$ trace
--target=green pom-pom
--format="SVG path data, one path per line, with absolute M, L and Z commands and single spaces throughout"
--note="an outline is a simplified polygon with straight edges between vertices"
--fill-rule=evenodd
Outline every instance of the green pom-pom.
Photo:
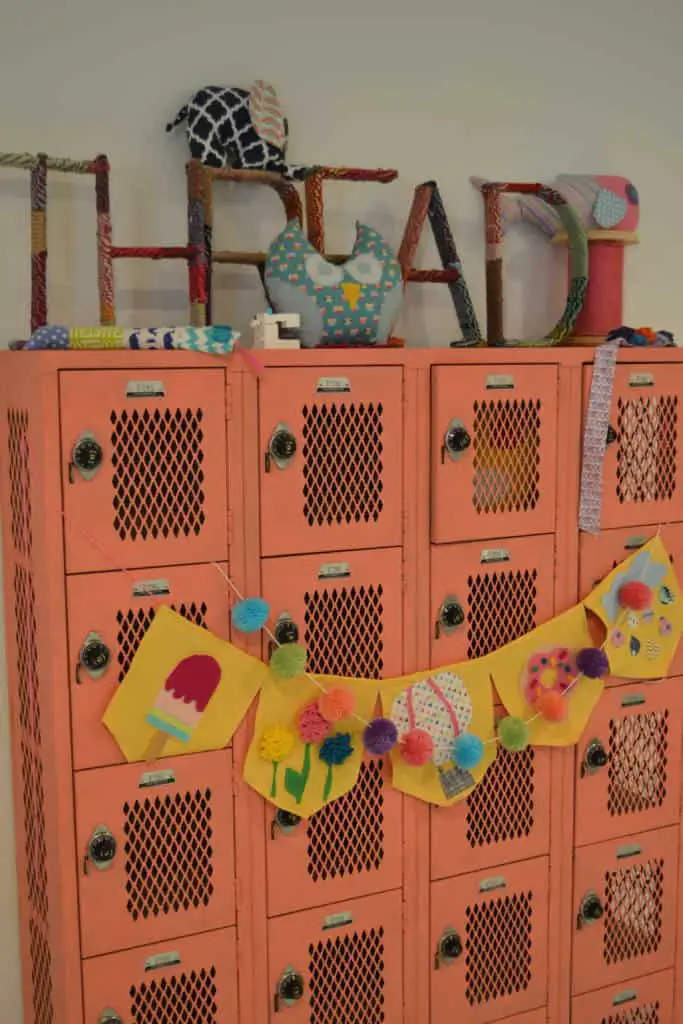
M 498 724 L 498 735 L 501 746 L 509 752 L 520 752 L 526 749 L 529 743 L 529 737 L 527 724 L 520 718 L 513 716 L 509 716 L 502 719 Z
M 307 658 L 306 648 L 301 645 L 293 643 L 287 643 L 275 649 L 270 660 L 270 667 L 275 675 L 282 678 L 293 678 L 304 673 L 306 668 Z

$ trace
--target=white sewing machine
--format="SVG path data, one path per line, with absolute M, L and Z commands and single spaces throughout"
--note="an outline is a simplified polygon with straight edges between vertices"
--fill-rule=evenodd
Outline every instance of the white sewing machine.
M 250 323 L 253 333 L 253 349 L 289 350 L 301 348 L 298 332 L 300 325 L 300 316 L 296 314 L 285 314 L 263 313 L 257 315 Z

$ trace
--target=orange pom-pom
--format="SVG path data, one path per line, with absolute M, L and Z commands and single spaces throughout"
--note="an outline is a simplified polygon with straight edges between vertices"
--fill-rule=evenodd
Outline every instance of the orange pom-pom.
M 642 611 L 651 607 L 653 599 L 652 590 L 648 585 L 641 581 L 633 580 L 622 585 L 619 590 L 618 596 L 619 602 L 622 607 L 636 611 Z
M 321 715 L 326 721 L 336 723 L 348 717 L 353 713 L 355 705 L 355 694 L 350 690 L 339 687 L 335 687 L 318 697 L 318 709 Z
M 568 703 L 564 695 L 557 691 L 548 690 L 539 696 L 533 705 L 535 711 L 543 717 L 546 721 L 555 723 L 564 721 L 567 717 L 569 708 Z
M 399 749 L 402 757 L 410 766 L 419 767 L 425 765 L 432 759 L 434 746 L 431 735 L 425 730 L 418 728 L 412 728 L 402 736 L 399 743 Z

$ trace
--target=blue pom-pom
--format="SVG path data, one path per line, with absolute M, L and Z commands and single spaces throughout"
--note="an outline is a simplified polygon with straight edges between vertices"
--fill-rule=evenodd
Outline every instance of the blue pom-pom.
M 452 753 L 453 759 L 458 767 L 468 771 L 477 767 L 480 763 L 483 757 L 484 751 L 483 743 L 479 737 L 470 733 L 465 733 L 457 736 L 453 744 Z
M 234 606 L 232 610 L 232 623 L 237 630 L 243 633 L 253 633 L 262 629 L 268 621 L 270 610 L 268 603 L 264 599 L 259 598 L 246 598 Z
M 319 756 L 322 762 L 330 767 L 342 765 L 353 753 L 353 747 L 350 734 L 346 733 L 337 733 L 323 740 L 319 752 Z

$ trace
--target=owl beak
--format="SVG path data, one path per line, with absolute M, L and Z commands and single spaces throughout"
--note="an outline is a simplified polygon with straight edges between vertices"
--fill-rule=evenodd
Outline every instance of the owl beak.
M 352 310 L 355 310 L 359 300 L 361 290 L 361 286 L 357 283 L 349 282 L 345 282 L 341 284 L 341 289 L 348 304 Z

